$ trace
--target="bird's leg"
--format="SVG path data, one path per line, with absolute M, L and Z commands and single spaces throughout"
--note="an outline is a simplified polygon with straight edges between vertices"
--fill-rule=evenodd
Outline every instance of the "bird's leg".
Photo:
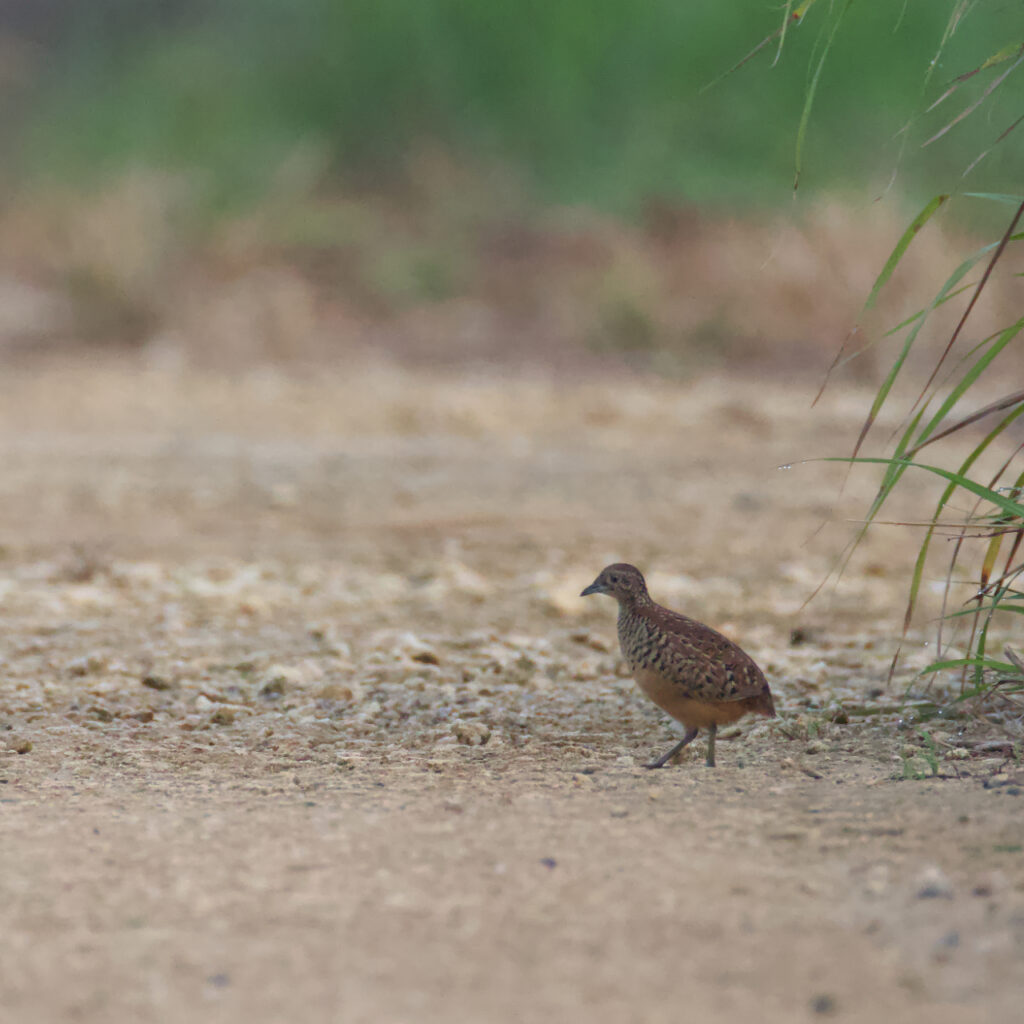
M 717 731 L 717 724 L 714 723 L 709 726 L 708 733 L 707 753 L 706 764 L 707 767 L 715 767 L 715 742 Z
M 644 766 L 649 769 L 656 769 L 661 768 L 675 756 L 697 736 L 699 730 L 695 727 L 688 730 L 679 743 L 674 746 L 664 755 L 655 761 Z

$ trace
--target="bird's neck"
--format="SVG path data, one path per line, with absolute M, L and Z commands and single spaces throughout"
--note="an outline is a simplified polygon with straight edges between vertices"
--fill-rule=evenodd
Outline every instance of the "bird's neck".
M 648 594 L 645 592 L 638 594 L 630 594 L 622 596 L 619 601 L 620 614 L 630 614 L 649 606 L 653 603 Z

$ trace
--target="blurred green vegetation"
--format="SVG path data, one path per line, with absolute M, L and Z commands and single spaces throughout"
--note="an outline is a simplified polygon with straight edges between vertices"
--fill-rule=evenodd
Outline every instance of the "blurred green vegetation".
M 811 72 L 838 6 L 821 1 L 787 34 L 785 51 L 773 65 L 778 46 L 769 43 L 751 62 L 704 93 L 700 91 L 780 25 L 784 8 L 767 0 L 556 0 L 344 0 L 219 0 L 182 6 L 177 17 L 167 18 L 164 4 L 139 0 L 126 20 L 122 2 L 71 5 L 72 23 L 36 80 L 22 131 L 20 172 L 34 180 L 88 181 L 139 165 L 199 172 L 204 198 L 214 209 L 246 204 L 278 186 L 312 190 L 334 180 L 407 185 L 418 154 L 433 147 L 478 174 L 499 173 L 532 200 L 587 203 L 618 212 L 633 213 L 652 197 L 755 208 L 788 200 L 797 127 Z M 1012 122 L 1020 95 L 1011 79 L 979 118 L 968 118 L 936 146 L 922 152 L 919 145 L 968 103 L 960 94 L 914 123 L 901 161 L 899 129 L 925 109 L 922 82 L 955 7 L 953 0 L 907 0 L 900 3 L 852 3 L 826 62 L 811 119 L 801 189 L 884 187 L 900 163 L 899 190 L 916 194 L 952 180 Z M 1022 5 L 980 3 L 963 18 L 932 79 L 930 103 L 952 79 L 1024 34 Z M 974 189 L 1011 191 L 1024 157 L 1024 132 L 998 148 L 969 179 Z

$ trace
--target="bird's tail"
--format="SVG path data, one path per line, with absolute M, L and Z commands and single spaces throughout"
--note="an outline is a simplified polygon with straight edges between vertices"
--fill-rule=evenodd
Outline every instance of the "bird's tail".
M 758 699 L 757 712 L 766 717 L 771 718 L 776 717 L 776 713 L 773 698 L 771 693 L 767 686 Z

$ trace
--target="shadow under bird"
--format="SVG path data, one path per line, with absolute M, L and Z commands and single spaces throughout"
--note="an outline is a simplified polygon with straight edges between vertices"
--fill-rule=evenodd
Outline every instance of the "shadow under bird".
M 649 596 L 643 574 L 634 566 L 624 562 L 607 566 L 581 595 L 607 594 L 619 602 L 618 633 L 622 654 L 638 686 L 651 701 L 685 726 L 682 740 L 664 755 L 644 767 L 661 768 L 693 740 L 701 728 L 708 728 L 707 767 L 715 766 L 715 741 L 718 726 L 734 722 L 750 712 L 775 718 L 773 699 L 766 679 L 754 660 L 733 642 L 710 627 L 655 603 Z

